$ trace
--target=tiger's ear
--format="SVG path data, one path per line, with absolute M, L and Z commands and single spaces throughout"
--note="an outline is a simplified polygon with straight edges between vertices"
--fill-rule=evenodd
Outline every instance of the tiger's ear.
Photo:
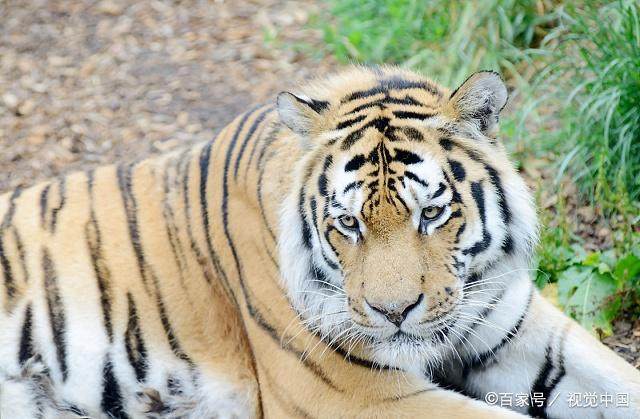
M 474 124 L 484 135 L 495 138 L 499 119 L 499 114 L 506 104 L 508 96 L 506 87 L 498 73 L 491 71 L 481 71 L 473 74 L 452 93 L 446 107 L 445 113 L 457 120 Z
M 288 92 L 281 92 L 277 97 L 277 106 L 280 119 L 286 126 L 299 135 L 304 136 L 309 134 L 314 124 L 314 121 L 319 117 L 322 112 L 328 108 L 329 102 L 317 100 L 302 96 L 295 95 Z

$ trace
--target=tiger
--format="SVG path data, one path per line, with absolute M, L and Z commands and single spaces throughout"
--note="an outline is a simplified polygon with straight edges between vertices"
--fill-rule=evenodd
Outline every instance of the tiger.
M 532 193 L 512 163 L 499 134 L 499 116 L 508 99 L 508 90 L 497 72 L 478 71 L 452 91 L 415 72 L 391 66 L 353 66 L 279 94 L 275 101 L 246 111 L 208 141 L 147 158 L 65 175 L 30 187 L 21 187 L 0 196 L 0 418 L 269 418 L 380 417 L 477 418 L 640 418 L 640 373 L 541 296 L 530 279 L 532 255 L 537 244 L 538 222 Z M 614 402 L 579 408 L 570 406 L 572 394 L 608 395 Z M 496 403 L 495 395 L 524 394 L 522 404 Z

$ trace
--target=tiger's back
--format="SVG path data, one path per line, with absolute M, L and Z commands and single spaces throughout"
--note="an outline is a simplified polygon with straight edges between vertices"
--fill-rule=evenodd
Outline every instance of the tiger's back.
M 235 312 L 228 303 L 207 257 L 204 231 L 189 219 L 200 216 L 199 188 L 194 179 L 198 173 L 198 152 L 192 149 L 126 166 L 108 166 L 86 173 L 77 173 L 24 189 L 17 189 L 0 197 L 0 278 L 2 282 L 0 325 L 0 411 L 2 417 L 48 417 L 63 414 L 122 417 L 155 414 L 208 416 L 219 410 L 246 416 L 256 405 L 252 391 L 253 373 L 245 341 Z

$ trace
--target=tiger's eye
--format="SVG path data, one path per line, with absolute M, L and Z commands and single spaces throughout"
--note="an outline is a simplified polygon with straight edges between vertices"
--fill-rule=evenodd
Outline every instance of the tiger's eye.
M 422 211 L 422 218 L 426 220 L 432 220 L 438 217 L 442 211 L 443 207 L 429 206 L 425 207 Z
M 356 218 L 350 215 L 343 215 L 339 217 L 339 221 L 342 226 L 347 229 L 352 230 L 356 230 L 358 227 L 358 222 Z

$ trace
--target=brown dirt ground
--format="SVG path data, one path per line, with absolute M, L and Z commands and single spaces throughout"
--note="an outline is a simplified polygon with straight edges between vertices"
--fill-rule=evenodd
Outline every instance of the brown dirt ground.
M 303 29 L 310 15 L 318 8 L 317 3 L 279 0 L 205 1 L 192 0 L 177 2 L 110 0 L 98 1 L 58 0 L 8 0 L 0 2 L 0 192 L 66 172 L 112 162 L 123 161 L 167 150 L 182 144 L 211 138 L 217 130 L 254 103 L 272 100 L 275 93 L 311 76 L 325 72 L 334 65 L 330 60 L 313 60 L 280 45 L 304 43 L 322 48 L 318 34 Z M 622 321 L 616 325 L 616 334 L 604 342 L 640 368 L 640 322 Z M 278 43 L 265 42 L 266 33 L 278 35 Z
M 169 149 L 183 143 L 211 138 L 215 131 L 254 103 L 272 100 L 273 94 L 321 70 L 328 62 L 310 62 L 290 49 L 276 48 L 264 42 L 265 32 L 277 32 L 282 42 L 297 43 L 313 6 L 291 1 L 268 0 L 244 1 L 184 1 L 169 5 L 165 2 L 116 0 L 94 1 L 40 0 L 10 0 L 0 2 L 0 169 L 0 191 L 72 170 L 121 160 Z

